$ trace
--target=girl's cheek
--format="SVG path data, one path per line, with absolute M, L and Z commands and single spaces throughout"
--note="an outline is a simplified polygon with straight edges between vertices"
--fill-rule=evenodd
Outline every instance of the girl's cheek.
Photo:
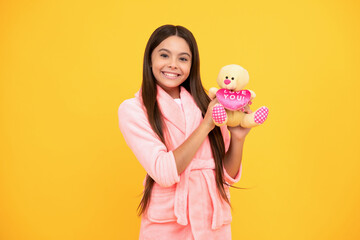
M 181 62 L 180 65 L 184 68 L 189 68 L 190 70 L 191 64 L 190 62 Z

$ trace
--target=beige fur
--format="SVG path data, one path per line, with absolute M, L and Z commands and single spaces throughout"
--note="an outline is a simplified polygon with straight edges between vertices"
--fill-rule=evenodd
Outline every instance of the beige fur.
M 220 71 L 217 80 L 218 85 L 223 88 L 233 91 L 237 91 L 241 90 L 246 86 L 249 81 L 249 75 L 247 70 L 238 65 L 232 64 L 223 67 Z M 231 127 L 240 126 L 247 128 L 256 127 L 254 126 L 262 125 L 257 123 L 254 120 L 255 110 L 253 113 L 247 114 L 241 111 L 236 111 L 226 110 L 227 116 L 227 120 L 222 124 L 215 123 L 218 127 L 225 124 Z M 216 93 L 219 89 L 215 87 L 209 88 L 209 97 L 214 100 Z M 230 79 L 233 78 L 235 79 L 230 81 L 232 82 L 227 85 L 223 82 L 227 75 Z M 248 90 L 251 92 L 251 96 L 250 100 L 253 100 L 256 96 L 255 92 Z

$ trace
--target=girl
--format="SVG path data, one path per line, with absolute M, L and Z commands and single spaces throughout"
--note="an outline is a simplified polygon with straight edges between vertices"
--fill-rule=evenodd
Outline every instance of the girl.
M 147 176 L 144 180 L 144 193 L 139 206 L 139 215 L 142 215 L 139 240 L 184 240 L 191 239 L 202 240 L 217 239 L 226 240 L 231 239 L 231 232 L 230 223 L 232 219 L 231 214 L 229 186 L 240 180 L 242 155 L 244 140 L 250 129 L 239 127 L 229 128 L 231 139 L 226 126 L 215 127 L 212 118 L 212 107 L 219 102 L 215 99 L 211 101 L 204 90 L 200 79 L 199 56 L 197 45 L 192 33 L 182 26 L 164 25 L 155 30 L 148 41 L 145 51 L 143 66 L 143 78 L 141 90 L 131 99 L 125 100 L 118 109 L 119 125 L 126 142 L 147 172 Z M 251 112 L 247 105 L 246 111 Z

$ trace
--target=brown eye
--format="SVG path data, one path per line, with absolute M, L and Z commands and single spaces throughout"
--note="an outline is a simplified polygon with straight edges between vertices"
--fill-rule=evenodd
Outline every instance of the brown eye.
M 226 79 L 228 79 L 228 76 L 226 76 Z
M 234 80 L 234 77 L 230 78 L 233 80 Z

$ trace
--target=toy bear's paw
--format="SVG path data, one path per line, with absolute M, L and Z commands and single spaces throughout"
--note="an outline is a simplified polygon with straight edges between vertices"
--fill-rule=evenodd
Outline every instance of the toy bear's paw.
M 267 118 L 269 111 L 270 110 L 266 107 L 262 107 L 258 109 L 255 113 L 254 117 L 254 121 L 258 124 L 262 124 Z
M 220 126 L 226 124 L 227 120 L 227 115 L 224 107 L 220 104 L 216 104 L 213 108 L 212 113 L 212 117 L 215 124 L 215 125 Z

